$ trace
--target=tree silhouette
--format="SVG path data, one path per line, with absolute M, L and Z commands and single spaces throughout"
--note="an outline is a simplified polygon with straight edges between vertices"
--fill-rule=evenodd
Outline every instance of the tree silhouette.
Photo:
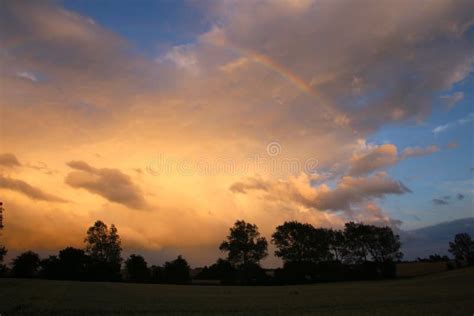
M 276 245 L 275 256 L 282 258 L 284 262 L 292 263 L 301 262 L 312 262 L 315 256 L 314 250 L 311 239 L 315 228 L 309 224 L 304 224 L 294 221 L 290 222 L 286 222 L 282 225 L 278 226 L 272 236 L 272 243 Z
M 4 258 L 7 253 L 7 252 L 6 248 L 2 246 L 1 248 L 0 246 L 0 266 L 3 262 Z
M 330 229 L 328 231 L 329 246 L 329 250 L 332 254 L 333 259 L 338 262 L 342 262 L 347 255 L 348 249 L 347 251 L 347 246 L 346 237 L 343 231 Z
M 360 223 L 349 222 L 345 224 L 344 232 L 346 248 L 345 247 L 347 261 L 359 263 L 369 261 L 370 257 L 374 261 L 380 263 L 400 259 L 403 255 L 400 251 L 401 244 L 398 235 L 395 235 L 390 227 L 378 227 L 371 225 L 367 225 Z
M 164 267 L 153 265 L 150 268 L 150 282 L 153 283 L 164 283 L 165 281 Z
M 6 268 L 3 264 L 3 262 L 4 258 L 7 253 L 7 249 L 4 246 L 0 245 L 0 274 L 4 274 L 2 273 Z M 3 222 L 3 213 L 4 211 L 3 202 L 0 202 L 0 238 L 2 235 L 2 231 L 4 227 Z
M 260 236 L 257 225 L 250 224 L 241 220 L 235 222 L 234 226 L 230 228 L 230 233 L 227 237 L 227 240 L 222 243 L 219 248 L 221 251 L 228 252 L 228 261 L 236 267 L 242 267 L 248 264 L 258 264 L 260 260 L 264 258 L 268 255 L 267 248 L 268 244 L 265 238 Z
M 401 244 L 399 236 L 394 234 L 391 228 L 386 226 L 382 227 L 370 226 L 371 233 L 368 239 L 368 245 L 367 249 L 373 260 L 378 263 L 394 261 L 402 258 L 404 256 L 400 251 Z
M 127 280 L 134 282 L 147 282 L 150 276 L 150 272 L 148 268 L 147 263 L 143 257 L 139 255 L 131 254 L 125 262 L 125 267 L 127 275 Z
M 38 254 L 31 251 L 28 251 L 21 254 L 14 259 L 12 263 L 12 272 L 13 276 L 21 278 L 31 278 L 36 276 L 40 265 L 40 259 Z
M 331 260 L 333 256 L 330 250 L 330 231 L 325 229 L 320 228 L 316 229 L 311 224 L 303 224 L 295 221 L 291 221 L 277 227 L 275 232 L 272 236 L 272 242 L 276 245 L 277 249 L 275 252 L 275 256 L 282 258 L 285 263 L 315 263 L 323 261 Z
M 166 262 L 164 266 L 164 273 L 165 279 L 167 283 L 178 284 L 184 284 L 189 283 L 190 279 L 190 267 L 185 259 L 180 255 L 176 259 L 170 262 Z
M 461 261 L 465 260 L 470 265 L 474 264 L 474 242 L 471 237 L 468 233 L 460 233 L 455 236 L 454 241 L 449 243 L 449 252 L 452 253 L 457 261 Z
M 204 267 L 202 271 L 196 276 L 196 279 L 200 279 L 219 280 L 225 284 L 233 283 L 236 276 L 236 271 L 229 261 L 219 258 L 216 262 L 208 267 Z
M 49 256 L 49 257 L 41 260 L 40 263 L 40 269 L 41 267 L 40 273 L 39 273 L 42 278 L 51 279 L 61 279 L 61 274 L 60 261 L 57 256 Z
M 80 280 L 85 278 L 86 274 L 87 265 L 89 262 L 89 257 L 85 254 L 84 250 L 71 247 L 67 247 L 59 252 L 59 260 L 60 278 L 70 280 Z
M 346 261 L 351 262 L 359 263 L 363 262 L 367 262 L 369 258 L 368 247 L 369 240 L 371 231 L 368 226 L 360 223 L 349 222 L 345 224 L 344 234 L 346 242 Z
M 417 260 L 417 261 L 422 262 L 449 262 L 449 257 L 445 255 L 433 254 L 434 255 L 429 255 L 429 257 L 427 258 L 422 258 L 418 257 Z
M 120 279 L 120 269 L 122 260 L 121 255 L 121 241 L 116 228 L 113 224 L 108 228 L 106 224 L 101 221 L 96 221 L 94 225 L 89 228 L 85 239 L 86 247 L 86 254 L 90 256 L 91 261 L 89 274 L 93 279 L 102 280 L 116 280 Z
M 2 230 L 4 228 L 3 223 L 3 210 L 4 212 L 3 202 L 0 202 L 0 230 Z

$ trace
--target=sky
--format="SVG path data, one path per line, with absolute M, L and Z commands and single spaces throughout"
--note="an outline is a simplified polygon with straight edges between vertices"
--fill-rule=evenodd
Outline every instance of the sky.
M 62 1 L 0 1 L 0 198 L 6 208 L 2 238 L 11 253 L 31 249 L 50 253 L 69 245 L 81 247 L 86 230 L 97 219 L 117 226 L 127 252 L 139 252 L 155 263 L 182 253 L 193 265 L 212 263 L 220 254 L 217 247 L 238 218 L 256 224 L 268 240 L 277 225 L 293 219 L 318 226 L 339 228 L 349 220 L 408 230 L 473 216 L 474 174 L 473 135 L 474 107 L 474 3 L 470 1 L 279 0 L 237 1 L 66 0 Z

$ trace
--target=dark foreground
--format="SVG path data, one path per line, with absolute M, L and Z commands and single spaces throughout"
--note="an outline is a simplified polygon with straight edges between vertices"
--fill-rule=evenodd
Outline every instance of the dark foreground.
M 474 268 L 469 268 L 409 279 L 387 281 L 355 282 L 292 286 L 255 287 L 221 286 L 186 286 L 112 283 L 90 283 L 38 280 L 0 279 L 0 312 L 2 316 L 23 314 L 92 315 L 118 314 L 122 315 L 153 314 L 216 314 L 228 313 L 236 315 L 285 315 L 292 314 L 345 315 L 474 315 Z

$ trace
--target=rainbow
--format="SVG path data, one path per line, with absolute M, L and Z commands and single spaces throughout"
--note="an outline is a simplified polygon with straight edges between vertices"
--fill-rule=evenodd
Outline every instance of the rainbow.
M 349 121 L 346 115 L 333 107 L 329 101 L 315 90 L 315 84 L 309 84 L 303 79 L 289 69 L 275 61 L 266 55 L 240 47 L 234 45 L 230 45 L 226 40 L 220 41 L 219 46 L 223 46 L 239 54 L 244 56 L 250 60 L 269 69 L 284 78 L 300 91 L 311 97 L 316 99 L 317 103 L 324 108 L 326 117 L 340 127 L 349 127 Z M 352 133 L 356 133 L 356 131 L 351 128 Z
M 312 87 L 304 80 L 286 68 L 282 65 L 277 63 L 273 60 L 267 56 L 262 54 L 254 52 L 248 55 L 253 61 L 270 69 L 285 78 L 300 90 L 307 94 L 311 95 L 315 94 Z

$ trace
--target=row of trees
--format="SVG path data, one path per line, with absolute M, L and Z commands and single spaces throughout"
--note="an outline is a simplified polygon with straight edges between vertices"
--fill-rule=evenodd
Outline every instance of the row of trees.
M 109 228 L 103 221 L 98 221 L 87 230 L 84 249 L 69 247 L 59 251 L 58 255 L 53 255 L 41 260 L 38 254 L 31 251 L 24 252 L 15 258 L 12 262 L 11 276 L 25 278 L 39 277 L 49 279 L 76 280 L 103 281 L 116 281 L 125 280 L 133 282 L 178 283 L 188 283 L 190 279 L 190 268 L 186 260 L 180 256 L 175 260 L 165 263 L 163 267 L 155 266 L 150 267 L 142 256 L 134 254 L 130 255 L 123 264 L 121 254 L 122 250 L 121 241 L 117 228 L 113 225 Z
M 278 226 L 272 236 L 272 242 L 276 248 L 274 255 L 283 259 L 284 267 L 275 271 L 274 278 L 281 283 L 344 279 L 359 279 L 395 276 L 395 262 L 403 257 L 400 248 L 401 244 L 398 236 L 388 227 L 380 227 L 351 222 L 346 224 L 343 230 L 316 228 L 309 224 L 290 221 Z M 237 221 L 231 229 L 227 238 L 220 246 L 220 250 L 226 252 L 228 264 L 221 261 L 205 269 L 199 277 L 206 278 L 224 277 L 242 282 L 250 282 L 265 279 L 265 275 L 259 267 L 260 261 L 268 255 L 268 241 L 258 233 L 258 227 L 243 221 Z
M 396 263 L 403 257 L 399 235 L 394 234 L 390 227 L 381 227 L 352 222 L 346 223 L 343 230 L 316 228 L 309 224 L 290 221 L 278 226 L 272 236 L 271 242 L 275 245 L 275 255 L 283 260 L 283 268 L 276 269 L 271 279 L 272 283 L 294 283 L 351 279 L 370 279 L 396 276 Z M 268 275 L 259 267 L 260 261 L 268 255 L 268 241 L 258 233 L 258 227 L 243 221 L 237 221 L 231 229 L 227 239 L 220 245 L 220 249 L 228 254 L 226 260 L 219 259 L 215 264 L 204 268 L 197 277 L 204 279 L 217 279 L 227 282 L 245 282 L 264 283 L 269 281 Z M 449 243 L 449 250 L 454 256 L 456 261 L 474 265 L 474 242 L 467 233 L 456 234 L 454 241 Z M 447 257 L 438 256 L 430 256 L 429 260 L 436 261 L 446 261 Z
M 229 234 L 218 248 L 227 255 L 225 259 L 219 259 L 212 266 L 202 268 L 195 278 L 217 280 L 226 283 L 294 283 L 351 279 L 369 279 L 395 276 L 395 262 L 402 258 L 399 237 L 388 227 L 380 227 L 351 222 L 346 224 L 343 230 L 316 228 L 309 224 L 290 221 L 278 226 L 272 236 L 271 242 L 275 245 L 275 256 L 281 258 L 284 264 L 282 268 L 270 272 L 260 268 L 260 261 L 268 255 L 268 241 L 259 233 L 258 226 L 238 220 L 230 229 Z M 16 277 L 40 277 L 50 279 L 113 281 L 125 280 L 132 282 L 167 283 L 183 284 L 190 282 L 190 267 L 182 256 L 161 266 L 149 266 L 142 256 L 133 253 L 123 262 L 121 240 L 116 227 L 112 224 L 109 228 L 105 223 L 98 221 L 87 230 L 84 249 L 69 247 L 62 250 L 57 254 L 41 260 L 38 254 L 30 251 L 21 254 L 13 260 L 10 275 Z M 450 252 L 459 260 L 474 263 L 474 243 L 468 234 L 458 234 L 450 246 Z M 0 264 L 6 251 L 5 247 L 0 247 Z M 433 256 L 433 260 L 446 260 Z M 0 211 L 0 230 L 2 224 Z

